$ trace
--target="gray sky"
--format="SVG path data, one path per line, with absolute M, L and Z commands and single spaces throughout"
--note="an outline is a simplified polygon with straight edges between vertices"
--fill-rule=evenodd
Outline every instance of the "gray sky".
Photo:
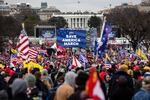
M 10 4 L 19 3 L 21 2 L 30 3 L 32 7 L 40 7 L 40 5 L 41 1 L 46 1 L 48 4 L 48 6 L 56 6 L 56 8 L 57 8 L 63 12 L 69 11 L 73 11 L 74 12 L 78 10 L 85 11 L 87 10 L 90 11 L 96 12 L 100 10 L 101 9 L 109 8 L 109 4 L 111 3 L 112 7 L 117 6 L 115 5 L 119 5 L 123 3 L 128 3 L 132 1 L 134 5 L 135 4 L 139 4 L 141 1 L 142 0 L 5 0 L 5 2 L 8 2 Z M 77 2 L 80 1 L 80 3 Z

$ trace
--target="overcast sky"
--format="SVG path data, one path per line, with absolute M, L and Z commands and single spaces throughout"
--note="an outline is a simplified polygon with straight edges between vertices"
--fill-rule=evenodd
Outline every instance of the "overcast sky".
M 128 3 L 132 1 L 134 5 L 135 4 L 138 4 L 142 1 L 140 0 L 5 0 L 5 2 L 7 2 L 9 4 L 19 3 L 21 2 L 30 3 L 32 7 L 40 7 L 41 1 L 46 1 L 48 4 L 48 6 L 54 6 L 63 12 L 72 11 L 74 12 L 78 10 L 85 11 L 87 10 L 90 11 L 96 12 L 100 10 L 101 9 L 109 8 L 110 2 L 112 6 L 113 7 L 117 5 L 119 5 L 123 3 Z

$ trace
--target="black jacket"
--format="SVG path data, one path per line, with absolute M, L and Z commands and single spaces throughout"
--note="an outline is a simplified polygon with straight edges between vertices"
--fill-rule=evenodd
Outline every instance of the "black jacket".
M 20 93 L 16 95 L 15 95 L 12 100 L 29 100 L 29 99 L 25 93 Z

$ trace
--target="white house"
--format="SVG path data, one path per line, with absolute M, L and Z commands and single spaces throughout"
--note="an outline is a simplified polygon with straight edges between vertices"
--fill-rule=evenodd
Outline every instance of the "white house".
M 63 13 L 61 14 L 54 14 L 51 16 L 56 17 L 64 17 L 68 23 L 68 27 L 71 28 L 86 28 L 84 29 L 88 28 L 88 20 L 89 20 L 91 16 L 96 16 L 102 18 L 103 16 L 103 14 L 88 13 L 87 14 L 81 13 Z

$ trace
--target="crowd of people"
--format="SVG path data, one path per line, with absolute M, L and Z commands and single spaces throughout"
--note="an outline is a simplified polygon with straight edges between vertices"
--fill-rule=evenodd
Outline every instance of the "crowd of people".
M 0 100 L 150 100 L 150 63 L 149 61 L 143 62 L 140 61 L 135 59 L 132 61 L 126 57 L 123 57 L 121 60 L 117 58 L 115 57 L 116 60 L 112 63 L 111 62 L 111 67 L 107 68 L 104 63 L 101 62 L 103 61 L 98 62 L 98 61 L 94 62 L 90 61 L 87 65 L 89 66 L 76 67 L 73 69 L 70 68 L 69 63 L 65 59 L 55 59 L 54 61 L 54 54 L 53 57 L 47 58 L 50 56 L 43 58 L 47 60 L 38 60 L 38 63 L 43 67 L 42 70 L 38 68 L 34 68 L 30 69 L 26 68 L 21 65 L 17 64 L 16 66 L 12 67 L 5 65 L 4 62 L 1 62 L 0 67 Z M 95 99 L 88 95 L 87 91 L 87 82 L 89 79 L 90 75 L 90 71 L 93 66 L 96 70 L 97 74 L 100 84 L 100 86 L 105 97 L 106 98 L 100 99 Z M 113 60 L 114 55 L 111 55 L 111 59 Z M 79 55 L 74 55 L 78 58 Z M 42 61 L 46 61 L 46 63 L 44 62 Z M 118 59 L 118 62 L 116 61 Z

